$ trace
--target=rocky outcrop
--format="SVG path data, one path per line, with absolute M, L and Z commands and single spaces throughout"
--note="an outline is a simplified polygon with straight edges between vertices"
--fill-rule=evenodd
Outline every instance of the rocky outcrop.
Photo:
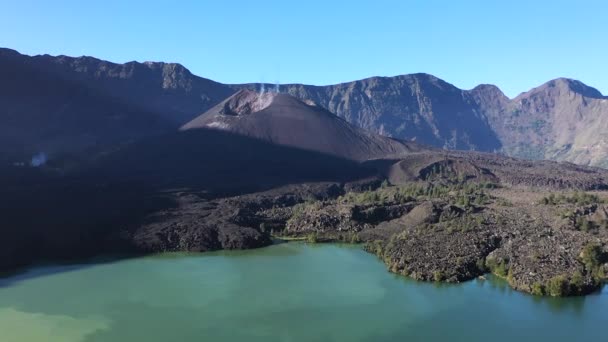
M 265 192 L 213 200 L 208 200 L 196 194 L 188 193 L 176 193 L 172 195 L 178 203 L 176 207 L 155 213 L 146 219 L 144 223 L 132 226 L 128 234 L 123 234 L 121 238 L 126 239 L 134 250 L 142 252 L 183 251 L 208 251 L 222 249 L 250 249 L 269 245 L 272 241 L 271 234 L 274 230 L 279 231 L 284 229 L 286 221 L 292 216 L 293 207 L 306 201 L 334 198 L 342 193 L 342 186 L 337 183 L 312 183 L 295 186 L 286 186 Z
M 310 204 L 302 204 L 293 209 L 292 215 L 287 222 L 284 234 L 299 236 L 303 236 L 312 232 L 317 233 L 357 233 L 366 229 L 370 229 L 380 222 L 388 221 L 399 217 L 411 210 L 414 205 L 407 203 L 387 203 L 380 205 L 355 205 L 348 203 L 337 203 L 325 204 L 322 202 L 317 202 Z
M 483 260 L 488 254 L 499 246 L 500 237 L 491 231 L 476 227 L 472 227 L 466 231 L 450 232 L 446 230 L 436 230 L 432 225 L 415 231 L 402 233 L 387 242 L 381 250 L 376 251 L 384 260 L 392 272 L 399 273 L 417 280 L 432 281 L 460 282 L 474 278 L 484 273 Z

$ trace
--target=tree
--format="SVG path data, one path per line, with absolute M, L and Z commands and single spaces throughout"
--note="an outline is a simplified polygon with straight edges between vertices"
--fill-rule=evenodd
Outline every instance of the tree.
M 533 284 L 531 288 L 531 293 L 534 295 L 538 296 L 542 296 L 546 293 L 544 291 L 544 287 L 541 283 L 537 282 Z
M 389 185 L 388 180 L 385 179 L 381 184 L 381 188 L 383 189 L 388 188 Z
M 562 275 L 551 278 L 548 282 L 546 288 L 547 294 L 554 297 L 559 297 L 568 295 L 570 292 L 570 285 L 566 277 Z
M 581 258 L 587 270 L 592 272 L 597 269 L 600 265 L 602 260 L 602 250 L 600 245 L 591 243 L 585 246 L 581 253 Z
M 315 231 L 311 233 L 307 236 L 307 242 L 312 243 L 317 243 L 318 241 L 318 235 L 316 231 Z

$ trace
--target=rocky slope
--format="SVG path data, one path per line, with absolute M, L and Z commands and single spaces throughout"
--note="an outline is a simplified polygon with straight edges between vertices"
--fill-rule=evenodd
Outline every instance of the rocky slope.
M 608 100 L 598 91 L 578 81 L 562 78 L 551 81 L 520 95 L 514 99 L 499 106 L 490 106 L 484 111 L 490 123 L 500 138 L 505 152 L 511 155 L 535 159 L 547 159 L 568 161 L 586 165 L 608 166 L 608 124 L 606 118 L 608 114 Z
M 95 91 L 87 86 L 50 72 L 28 59 L 11 51 L 0 50 L 0 153 L 17 156 L 29 156 L 39 152 L 50 154 L 70 152 L 81 152 L 91 148 L 136 140 L 143 137 L 162 133 L 171 129 L 170 123 L 151 112 L 128 101 L 123 101 L 109 95 Z
M 478 150 L 491 151 L 500 149 L 501 144 L 484 116 L 467 93 L 429 74 L 413 74 L 394 77 L 375 77 L 358 81 L 322 87 L 299 85 L 285 85 L 281 89 L 299 98 L 309 99 L 321 105 L 352 123 L 369 130 L 404 139 L 414 139 L 421 143 L 452 149 Z
M 150 62 L 130 62 L 122 64 L 114 63 L 87 56 L 77 57 L 40 55 L 31 57 L 22 55 L 8 49 L 0 49 L 0 56 L 11 56 L 16 57 L 23 63 L 35 68 L 42 73 L 52 74 L 63 79 L 70 80 L 88 88 L 93 91 L 105 94 L 158 115 L 178 127 L 222 100 L 231 95 L 234 91 L 227 86 L 192 74 L 188 69 L 178 63 Z
M 117 64 L 88 57 L 75 58 L 63 56 L 53 57 L 48 55 L 29 57 L 8 49 L 0 49 L 0 154 L 5 155 L 12 160 L 23 160 L 38 152 L 44 152 L 52 157 L 67 153 L 91 153 L 146 137 L 174 131 L 181 125 L 231 94 L 233 90 L 221 84 L 195 76 L 181 65 L 166 63 L 135 63 Z

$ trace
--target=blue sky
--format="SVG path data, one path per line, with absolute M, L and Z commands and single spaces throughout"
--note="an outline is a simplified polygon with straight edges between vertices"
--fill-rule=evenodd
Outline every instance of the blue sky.
M 375 75 L 388 76 L 418 72 L 431 73 L 459 87 L 467 89 L 481 83 L 494 83 L 511 97 L 554 78 L 569 77 L 578 79 L 608 95 L 608 1 L 600 0 L 472 1 L 438 0 L 310 1 L 113 1 L 16 1 L 0 0 L 0 45 L 28 54 L 90 55 L 116 62 L 137 61 L 168 61 L 182 63 L 195 74 L 225 83 L 259 82 L 303 83 L 323 85 L 359 79 Z

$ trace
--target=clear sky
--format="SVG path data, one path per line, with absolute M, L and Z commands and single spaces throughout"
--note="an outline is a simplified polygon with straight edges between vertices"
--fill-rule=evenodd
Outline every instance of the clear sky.
M 140 61 L 166 61 L 182 63 L 197 75 L 227 83 L 260 82 L 302 83 L 322 85 L 354 80 L 376 75 L 387 76 L 419 72 L 431 73 L 461 88 L 469 89 L 480 83 L 494 83 L 511 97 L 554 78 L 561 77 L 576 78 L 608 95 L 608 0 L 486 0 L 472 1 L 456 0 L 290 1 L 241 1 L 237 0 L 189 1 L 66 1 L 0 0 L 0 45 L 28 54 L 90 55 L 115 62 Z

